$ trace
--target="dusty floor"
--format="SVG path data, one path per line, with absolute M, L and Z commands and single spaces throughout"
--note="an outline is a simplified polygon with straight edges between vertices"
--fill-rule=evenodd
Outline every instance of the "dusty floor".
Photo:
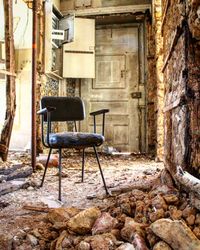
M 115 197 L 105 197 L 105 192 L 103 187 L 101 178 L 96 161 L 93 155 L 89 154 L 86 155 L 85 180 L 84 183 L 80 183 L 81 177 L 81 158 L 79 154 L 69 153 L 63 161 L 62 195 L 62 203 L 58 203 L 58 183 L 57 168 L 48 168 L 44 185 L 41 189 L 36 186 L 40 183 L 43 171 L 38 171 L 28 178 L 29 186 L 28 188 L 19 190 L 2 196 L 0 198 L 0 202 L 8 205 L 4 208 L 1 208 L 0 215 L 0 234 L 7 232 L 14 234 L 14 232 L 20 228 L 26 229 L 31 225 L 39 223 L 43 215 L 39 213 L 22 209 L 24 205 L 40 206 L 57 207 L 61 206 L 68 207 L 75 206 L 80 208 L 84 208 L 92 206 L 97 206 L 102 207 L 115 201 Z M 110 189 L 114 187 L 120 188 L 137 182 L 138 180 L 155 177 L 163 167 L 163 163 L 158 163 L 143 156 L 130 155 L 112 156 L 101 155 L 100 159 L 107 185 Z M 7 163 L 0 162 L 0 168 L 7 166 L 12 163 L 22 163 L 30 164 L 30 160 L 29 156 L 19 153 L 11 154 L 11 155 Z

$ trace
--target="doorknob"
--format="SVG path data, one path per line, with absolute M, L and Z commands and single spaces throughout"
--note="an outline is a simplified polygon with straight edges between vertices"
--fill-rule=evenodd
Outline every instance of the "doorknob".
M 137 99 L 142 98 L 142 93 L 140 92 L 133 92 L 132 91 L 131 96 L 133 99 Z

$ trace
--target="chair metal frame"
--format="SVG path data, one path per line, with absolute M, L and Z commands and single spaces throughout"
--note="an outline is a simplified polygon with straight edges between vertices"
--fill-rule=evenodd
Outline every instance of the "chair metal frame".
M 59 162 L 58 166 L 59 170 L 59 189 L 58 200 L 62 201 L 61 200 L 61 193 L 62 161 L 62 147 L 51 147 L 50 143 L 49 142 L 49 136 L 51 132 L 52 118 L 52 112 L 56 112 L 56 107 L 51 106 L 47 106 L 43 108 L 36 113 L 42 116 L 41 132 L 42 136 L 42 142 L 45 147 L 49 148 L 49 151 L 46 163 L 44 172 L 41 183 L 41 187 L 43 186 L 48 166 L 48 165 L 52 151 L 52 149 L 58 149 L 59 153 Z M 84 179 L 85 155 L 85 148 L 89 147 L 93 148 L 98 165 L 99 169 L 102 179 L 105 190 L 107 195 L 109 194 L 108 188 L 107 188 L 105 180 L 101 166 L 97 150 L 95 145 L 91 145 L 93 146 L 83 146 L 82 150 L 82 173 L 81 180 L 83 183 Z M 104 137 L 105 123 L 105 114 L 109 112 L 109 109 L 103 109 L 93 112 L 91 112 L 90 115 L 93 116 L 94 124 L 94 134 L 96 134 L 96 116 L 98 115 L 102 115 L 102 134 Z M 45 143 L 44 128 L 44 123 L 47 122 L 46 142 Z M 77 132 L 76 120 L 73 120 L 75 129 L 75 132 Z M 83 115 L 83 119 L 77 119 L 79 120 L 83 120 L 85 115 L 84 113 Z M 66 120 L 60 120 L 63 121 L 71 121 L 68 119 Z M 64 98 L 70 98 L 72 99 L 73 97 L 66 97 Z M 84 104 L 82 101 L 83 109 L 84 109 Z M 58 99 L 60 97 L 54 97 Z M 42 99 L 41 101 L 41 106 L 42 106 Z M 74 97 L 76 99 L 79 97 Z M 49 98 L 47 97 L 42 97 L 45 98 Z M 52 100 L 52 97 L 48 97 L 51 98 Z M 82 102 L 81 98 L 78 99 L 80 99 Z

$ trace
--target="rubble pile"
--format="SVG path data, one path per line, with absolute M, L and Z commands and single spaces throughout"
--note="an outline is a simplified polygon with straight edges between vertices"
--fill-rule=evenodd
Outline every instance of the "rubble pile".
M 70 249 L 83 250 L 110 250 L 114 249 L 121 250 L 146 250 L 150 249 L 157 250 L 168 250 L 173 249 L 178 250 L 182 249 L 187 250 L 195 250 L 200 249 L 200 212 L 189 204 L 189 199 L 186 193 L 181 193 L 176 189 L 165 185 L 161 185 L 149 192 L 145 192 L 135 189 L 130 192 L 116 196 L 115 202 L 112 206 L 97 208 L 99 207 L 92 207 L 84 210 L 73 207 L 69 208 L 62 207 L 49 210 L 44 220 L 40 221 L 37 228 L 30 228 L 20 229 L 16 235 L 12 238 L 12 249 L 21 250 L 25 249 L 27 250 L 31 249 L 35 250 L 39 249 L 64 250 Z

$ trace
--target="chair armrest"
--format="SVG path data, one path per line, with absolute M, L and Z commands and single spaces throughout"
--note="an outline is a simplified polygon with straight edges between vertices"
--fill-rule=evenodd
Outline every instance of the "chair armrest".
M 102 110 L 95 111 L 90 113 L 90 115 L 94 116 L 97 115 L 104 114 L 109 112 L 109 109 L 100 109 Z
M 101 114 L 103 115 L 102 122 L 102 135 L 104 136 L 105 121 L 105 114 L 109 112 L 109 109 L 100 109 L 102 110 L 95 111 L 90 113 L 90 115 L 94 116 L 93 117 L 94 123 L 94 133 L 96 133 L 96 115 L 101 115 Z
M 51 112 L 57 109 L 54 107 L 46 107 L 42 109 L 37 112 L 38 115 L 42 115 L 42 123 L 41 127 L 42 139 L 43 144 L 45 147 L 49 147 L 49 135 L 51 132 Z M 45 118 L 47 121 L 47 132 L 46 130 L 47 136 L 47 145 L 44 139 L 44 122 Z
M 51 112 L 57 109 L 54 107 L 46 107 L 42 109 L 37 112 L 38 115 L 43 115 L 49 112 Z

